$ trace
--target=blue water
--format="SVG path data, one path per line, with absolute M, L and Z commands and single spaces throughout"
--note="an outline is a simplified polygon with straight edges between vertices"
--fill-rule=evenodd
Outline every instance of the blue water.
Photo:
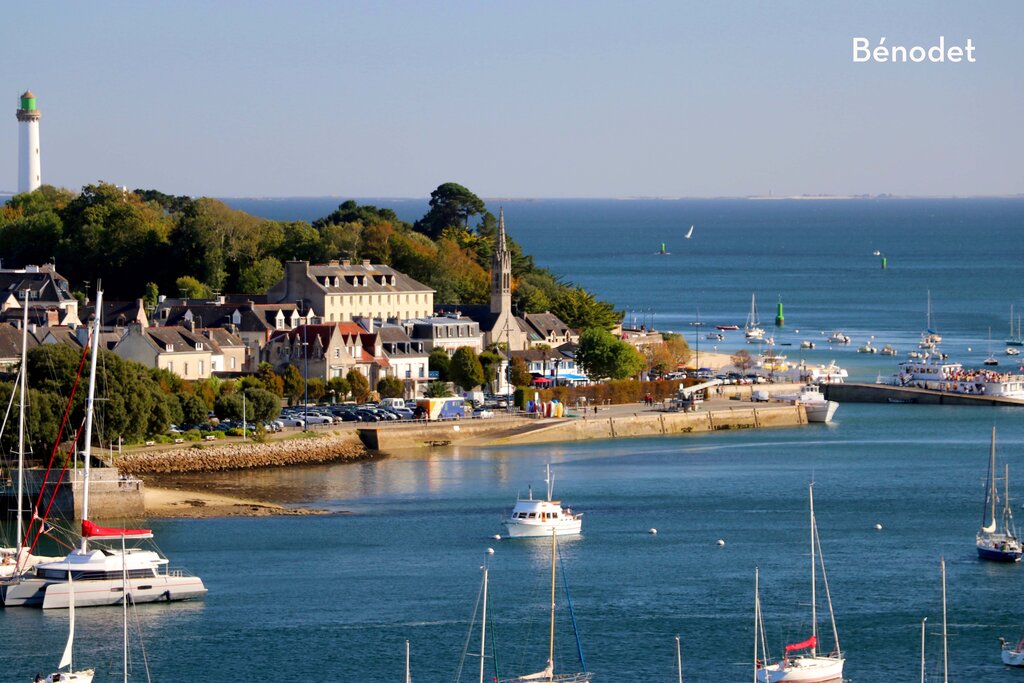
M 1018 598 L 1024 568 L 976 561 L 973 540 L 980 518 L 990 427 L 999 427 L 999 458 L 1010 463 L 1011 492 L 1024 492 L 1024 420 L 1012 409 L 848 404 L 831 426 L 499 449 L 437 449 L 416 458 L 210 477 L 217 488 L 352 513 L 317 517 L 154 521 L 154 531 L 172 562 L 200 574 L 211 590 L 203 603 L 140 606 L 138 610 L 154 681 L 291 680 L 401 680 L 405 639 L 412 641 L 414 681 L 450 681 L 461 654 L 487 548 L 491 547 L 492 614 L 501 677 L 540 670 L 546 655 L 547 544 L 527 541 L 495 541 L 500 515 L 531 482 L 539 490 L 545 462 L 555 464 L 557 496 L 585 514 L 583 537 L 561 543 L 588 666 L 600 681 L 675 680 L 674 635 L 682 636 L 684 676 L 689 682 L 751 680 L 754 566 L 759 564 L 766 625 L 772 651 L 809 635 L 807 483 L 814 479 L 818 525 L 850 681 L 917 680 L 920 619 L 929 617 L 928 663 L 931 680 L 941 675 L 939 556 L 947 557 L 953 680 L 1022 680 L 1023 673 L 1001 667 L 996 636 L 1017 637 L 1024 626 L 1024 604 Z M 771 320 L 773 298 L 782 292 L 791 339 L 836 328 L 906 348 L 924 326 L 926 289 L 931 289 L 935 322 L 952 354 L 981 360 L 990 324 L 998 341 L 1006 334 L 1009 303 L 1021 304 L 1021 201 L 870 201 L 866 202 L 506 202 L 508 228 L 540 262 L 625 308 L 652 309 L 656 326 L 687 331 L 699 305 L 706 321 L 743 323 L 751 290 L 760 295 L 762 319 Z M 7 654 L 0 680 L 22 681 L 53 668 L 64 644 L 66 613 L 13 609 L 0 614 L 0 637 Z M 78 664 L 98 667 L 97 682 L 119 680 L 120 609 L 91 609 L 78 612 Z M 892 361 L 861 358 L 851 348 L 815 351 L 871 376 Z M 560 622 L 557 660 L 570 667 L 575 647 L 567 624 Z M 881 272 L 873 249 L 889 254 L 889 270 Z M 652 256 L 663 240 L 673 255 Z M 697 226 L 689 243 L 680 238 L 692 222 Z M 474 659 L 462 679 L 473 679 Z

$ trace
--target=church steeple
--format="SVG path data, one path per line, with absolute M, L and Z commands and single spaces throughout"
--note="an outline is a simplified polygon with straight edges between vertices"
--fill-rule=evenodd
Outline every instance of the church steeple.
M 491 304 L 490 309 L 493 314 L 500 314 L 511 315 L 511 256 L 507 246 L 503 207 L 499 211 L 498 235 L 493 254 L 491 272 Z

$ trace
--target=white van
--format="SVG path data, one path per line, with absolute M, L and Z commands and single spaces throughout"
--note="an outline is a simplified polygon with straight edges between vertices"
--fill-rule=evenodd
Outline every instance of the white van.
M 406 403 L 403 398 L 385 398 L 378 402 L 378 405 L 383 408 L 407 408 Z

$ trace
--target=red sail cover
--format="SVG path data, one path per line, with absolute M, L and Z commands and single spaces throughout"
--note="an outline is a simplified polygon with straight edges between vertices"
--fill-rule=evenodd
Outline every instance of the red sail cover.
M 83 537 L 109 536 L 111 537 L 151 535 L 151 530 L 147 529 L 126 529 L 101 527 L 88 520 L 82 520 L 82 533 Z
M 812 637 L 802 642 L 798 643 L 790 644 L 786 645 L 785 649 L 787 653 L 796 650 L 811 648 L 816 645 L 816 637 L 812 636 Z

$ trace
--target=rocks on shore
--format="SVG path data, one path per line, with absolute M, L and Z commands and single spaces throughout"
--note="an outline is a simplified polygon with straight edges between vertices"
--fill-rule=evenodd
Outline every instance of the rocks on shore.
M 127 475 L 202 472 L 312 464 L 340 461 L 356 461 L 370 456 L 361 443 L 350 434 L 322 436 L 317 438 L 299 438 L 267 442 L 194 447 L 148 453 L 131 453 L 118 458 L 115 464 L 120 474 Z

